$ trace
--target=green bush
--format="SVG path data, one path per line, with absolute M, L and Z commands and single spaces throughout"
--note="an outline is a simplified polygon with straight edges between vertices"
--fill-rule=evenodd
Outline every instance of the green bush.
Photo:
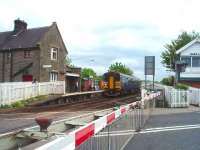
M 0 105 L 0 109 L 5 109 L 12 108 L 12 106 L 7 104 L 3 105 Z
M 176 89 L 180 89 L 187 90 L 188 88 L 188 86 L 184 84 L 179 83 L 178 84 L 177 83 L 175 87 Z
M 15 102 L 10 105 L 14 108 L 20 108 L 25 106 L 23 102 L 21 101 L 17 101 L 19 102 Z
M 174 77 L 173 76 L 169 76 L 171 77 L 163 78 L 161 81 L 161 83 L 168 86 L 173 86 L 174 84 Z

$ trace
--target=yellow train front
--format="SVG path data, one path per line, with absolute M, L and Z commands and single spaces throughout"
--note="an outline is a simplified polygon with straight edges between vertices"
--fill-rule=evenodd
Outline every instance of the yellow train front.
M 121 95 L 126 94 L 136 93 L 140 91 L 140 89 L 141 81 L 137 78 L 133 76 L 126 75 L 121 73 L 111 71 L 109 72 L 108 72 L 103 75 L 104 81 L 104 94 L 105 96 L 109 96 L 113 97 Z

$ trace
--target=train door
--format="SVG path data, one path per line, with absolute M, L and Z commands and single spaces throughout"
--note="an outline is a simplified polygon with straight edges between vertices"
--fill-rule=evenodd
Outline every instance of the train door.
M 109 76 L 109 82 L 108 80 L 109 89 L 112 89 L 110 90 L 114 89 L 114 77 L 113 76 Z

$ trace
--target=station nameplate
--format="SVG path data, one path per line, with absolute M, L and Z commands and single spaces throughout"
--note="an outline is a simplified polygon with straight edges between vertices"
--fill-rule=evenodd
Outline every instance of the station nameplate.
M 196 56 L 200 56 L 200 53 L 190 53 L 190 55 Z

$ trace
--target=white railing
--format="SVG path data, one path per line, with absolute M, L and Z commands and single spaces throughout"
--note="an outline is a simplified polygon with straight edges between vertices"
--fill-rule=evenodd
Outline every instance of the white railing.
M 24 82 L 16 82 L 4 83 L 0 83 L 0 105 L 10 104 L 14 102 L 34 97 L 41 95 L 56 94 L 64 94 L 65 92 L 65 82 L 63 81 L 58 81 L 56 82 L 44 82 L 40 83 Z

